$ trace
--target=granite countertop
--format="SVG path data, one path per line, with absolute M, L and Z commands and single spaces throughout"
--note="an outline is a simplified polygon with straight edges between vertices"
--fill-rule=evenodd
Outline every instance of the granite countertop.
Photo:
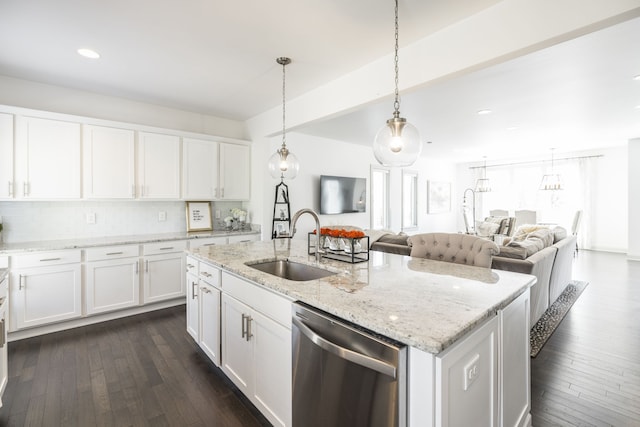
M 293 301 L 300 301 L 403 343 L 434 354 L 439 353 L 511 302 L 535 282 L 535 276 L 371 251 L 369 261 L 355 264 L 323 259 L 321 267 L 334 271 L 336 275 L 312 281 L 298 282 L 282 279 L 247 266 L 245 262 L 251 263 L 276 259 L 285 259 L 317 266 L 314 255 L 308 255 L 306 241 L 281 239 L 268 242 L 255 242 L 223 247 L 213 246 L 194 249 L 189 251 L 195 257 L 255 282 L 288 297 Z
M 239 235 L 244 235 L 259 234 L 259 231 L 249 230 L 241 231 L 228 231 L 186 232 L 166 233 L 142 235 L 110 236 L 106 237 L 73 239 L 41 241 L 34 241 L 14 243 L 0 243 L 0 255 L 8 255 L 16 253 L 35 251 L 43 251 L 69 249 L 78 249 L 103 246 L 131 244 L 139 244 L 159 242 L 164 241 L 187 240 L 200 238 L 219 237 L 225 237 Z

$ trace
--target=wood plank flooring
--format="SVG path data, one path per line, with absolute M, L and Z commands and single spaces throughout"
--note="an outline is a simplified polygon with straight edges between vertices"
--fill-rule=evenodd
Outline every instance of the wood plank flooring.
M 261 426 L 269 424 L 197 347 L 186 331 L 185 306 L 180 306 L 154 312 L 10 343 L 9 348 L 9 380 L 0 411 L 0 426 L 228 426 Z
M 573 306 L 558 328 L 531 364 L 533 425 L 537 427 L 558 426 L 640 426 L 640 261 L 627 261 L 625 255 L 600 252 L 580 251 L 574 262 L 573 275 L 575 279 L 588 281 L 589 285 Z
M 15 342 L 9 344 L 10 377 L 0 413 L 0 426 L 263 426 L 269 424 L 197 347 L 185 330 L 185 311 L 183 306 Z M 640 262 L 627 261 L 625 255 L 585 251 L 581 251 L 574 261 L 574 277 L 590 283 L 538 356 L 531 361 L 533 426 L 640 426 Z

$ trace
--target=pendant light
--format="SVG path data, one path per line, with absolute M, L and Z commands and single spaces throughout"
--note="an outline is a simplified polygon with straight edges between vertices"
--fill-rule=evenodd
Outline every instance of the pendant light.
M 381 165 L 388 166 L 402 167 L 412 165 L 420 155 L 422 147 L 420 141 L 419 133 L 417 129 L 400 116 L 399 105 L 400 107 L 398 84 L 399 79 L 398 54 L 399 47 L 398 40 L 398 0 L 395 0 L 395 54 L 394 58 L 395 68 L 395 96 L 393 117 L 386 122 L 386 125 L 379 130 L 375 138 L 373 145 L 374 156 Z
M 561 178 L 559 174 L 554 173 L 554 158 L 553 153 L 554 149 L 552 147 L 551 152 L 551 174 L 545 174 L 542 179 L 539 189 L 542 190 L 563 190 L 563 186 Z
M 279 57 L 275 61 L 282 66 L 282 146 L 270 158 L 268 164 L 269 171 L 272 177 L 281 179 L 281 183 L 285 178 L 294 180 L 299 170 L 299 163 L 296 157 L 286 146 L 286 130 L 285 121 L 286 117 L 285 98 L 286 81 L 285 70 L 286 65 L 291 64 L 291 59 L 287 57 Z
M 482 177 L 480 178 L 476 181 L 475 192 L 490 192 L 491 190 L 489 179 L 486 176 L 486 155 L 484 158 L 484 165 L 482 169 Z

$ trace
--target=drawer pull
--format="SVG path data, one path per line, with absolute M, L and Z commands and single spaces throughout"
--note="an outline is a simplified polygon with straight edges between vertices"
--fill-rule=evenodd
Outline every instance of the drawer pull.
M 197 282 L 192 282 L 192 299 L 195 299 L 197 296 L 196 290 L 197 288 Z
M 121 255 L 124 253 L 122 252 L 109 252 L 111 253 L 106 253 L 107 256 L 117 255 Z
M 200 287 L 201 291 L 208 294 L 211 293 L 211 290 L 206 288 L 207 287 L 201 287 L 201 289 Z
M 159 250 L 170 250 L 175 248 L 173 247 L 161 247 L 163 248 L 159 248 Z
M 201 272 L 201 275 L 205 277 L 207 277 L 207 278 L 212 276 L 211 274 L 205 271 L 206 272 Z
M 215 243 L 207 243 L 205 244 L 201 245 L 203 246 L 214 246 L 217 244 Z
M 62 259 L 58 257 L 56 258 L 50 258 L 40 259 L 40 263 L 41 262 L 58 261 Z
M 22 290 L 23 286 L 23 278 L 25 278 L 27 277 L 21 274 L 19 276 L 19 290 Z

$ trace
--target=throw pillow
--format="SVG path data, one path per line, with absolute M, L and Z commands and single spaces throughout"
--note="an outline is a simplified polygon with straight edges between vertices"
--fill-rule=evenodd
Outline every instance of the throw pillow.
M 477 231 L 477 235 L 480 236 L 485 237 L 494 235 L 497 231 L 501 224 L 497 223 L 484 221 L 478 224 Z

